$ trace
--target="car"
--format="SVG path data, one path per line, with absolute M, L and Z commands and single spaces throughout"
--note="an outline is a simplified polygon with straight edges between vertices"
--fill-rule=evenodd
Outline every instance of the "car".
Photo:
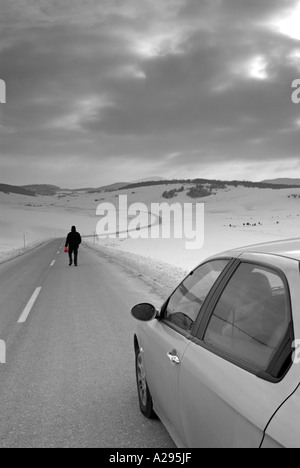
M 134 339 L 135 361 L 139 406 L 145 417 L 150 418 L 158 416 L 179 448 L 296 448 L 300 447 L 300 360 L 296 358 L 300 335 L 300 239 L 249 246 L 226 252 L 209 258 L 189 274 L 159 310 L 149 303 L 136 305 L 132 310 L 132 314 L 138 321 Z

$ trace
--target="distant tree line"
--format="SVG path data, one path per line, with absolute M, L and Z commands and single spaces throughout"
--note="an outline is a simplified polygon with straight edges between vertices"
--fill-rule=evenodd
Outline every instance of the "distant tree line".
M 210 187 L 209 186 L 205 187 L 201 185 L 197 184 L 196 186 L 191 187 L 187 194 L 189 197 L 194 198 L 203 198 L 211 195 L 212 193 L 212 191 Z
M 213 183 L 209 184 L 204 184 L 206 185 L 197 184 L 189 188 L 186 195 L 192 198 L 201 198 L 209 196 L 215 191 L 213 190 L 221 189 L 225 189 L 226 187 L 225 183 L 221 183 L 217 184 Z M 182 186 L 181 188 L 163 192 L 162 197 L 166 199 L 171 199 L 175 197 L 180 193 L 184 192 L 186 187 Z
M 180 189 L 174 189 L 170 191 L 165 191 L 162 195 L 163 198 L 167 199 L 171 199 L 177 196 L 178 193 L 180 193 L 184 192 L 185 189 L 183 185 Z
M 242 186 L 248 188 L 271 189 L 277 190 L 284 189 L 299 188 L 299 185 L 275 184 L 263 182 L 255 182 L 234 180 L 232 181 L 225 181 L 210 179 L 202 179 L 178 179 L 158 181 L 153 181 L 141 182 L 127 185 L 121 188 L 124 189 L 133 189 L 145 187 L 155 186 L 182 185 L 190 184 L 202 186 L 208 184 L 215 189 L 223 189 L 229 186 L 237 187 Z

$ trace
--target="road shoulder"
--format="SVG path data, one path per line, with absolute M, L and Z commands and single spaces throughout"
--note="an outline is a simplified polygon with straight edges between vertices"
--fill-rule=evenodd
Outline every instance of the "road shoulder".
M 138 278 L 152 288 L 154 293 L 165 299 L 171 294 L 180 282 L 184 279 L 188 272 L 182 269 L 150 258 L 108 247 L 101 246 L 86 242 L 82 246 L 97 253 L 101 256 L 125 269 L 130 274 Z

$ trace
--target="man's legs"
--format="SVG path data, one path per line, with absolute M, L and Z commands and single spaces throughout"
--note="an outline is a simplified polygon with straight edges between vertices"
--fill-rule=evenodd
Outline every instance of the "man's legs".
M 70 259 L 69 265 L 71 266 L 73 262 L 72 253 L 73 255 L 73 248 L 69 247 L 69 261 Z
M 75 248 L 74 251 L 74 260 L 75 266 L 77 266 L 78 256 L 78 248 Z

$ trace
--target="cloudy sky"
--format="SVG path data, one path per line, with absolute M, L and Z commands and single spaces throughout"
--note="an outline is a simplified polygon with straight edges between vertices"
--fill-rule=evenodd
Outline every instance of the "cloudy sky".
M 182 178 L 197 177 L 258 180 L 283 176 L 300 177 L 300 106 L 291 102 L 292 82 L 300 76 L 300 2 L 293 0 L 0 0 L 0 76 L 7 84 L 7 104 L 0 104 L 0 181 L 13 184 L 48 183 L 71 187 L 95 186 L 118 181 L 128 181 L 151 176 Z

